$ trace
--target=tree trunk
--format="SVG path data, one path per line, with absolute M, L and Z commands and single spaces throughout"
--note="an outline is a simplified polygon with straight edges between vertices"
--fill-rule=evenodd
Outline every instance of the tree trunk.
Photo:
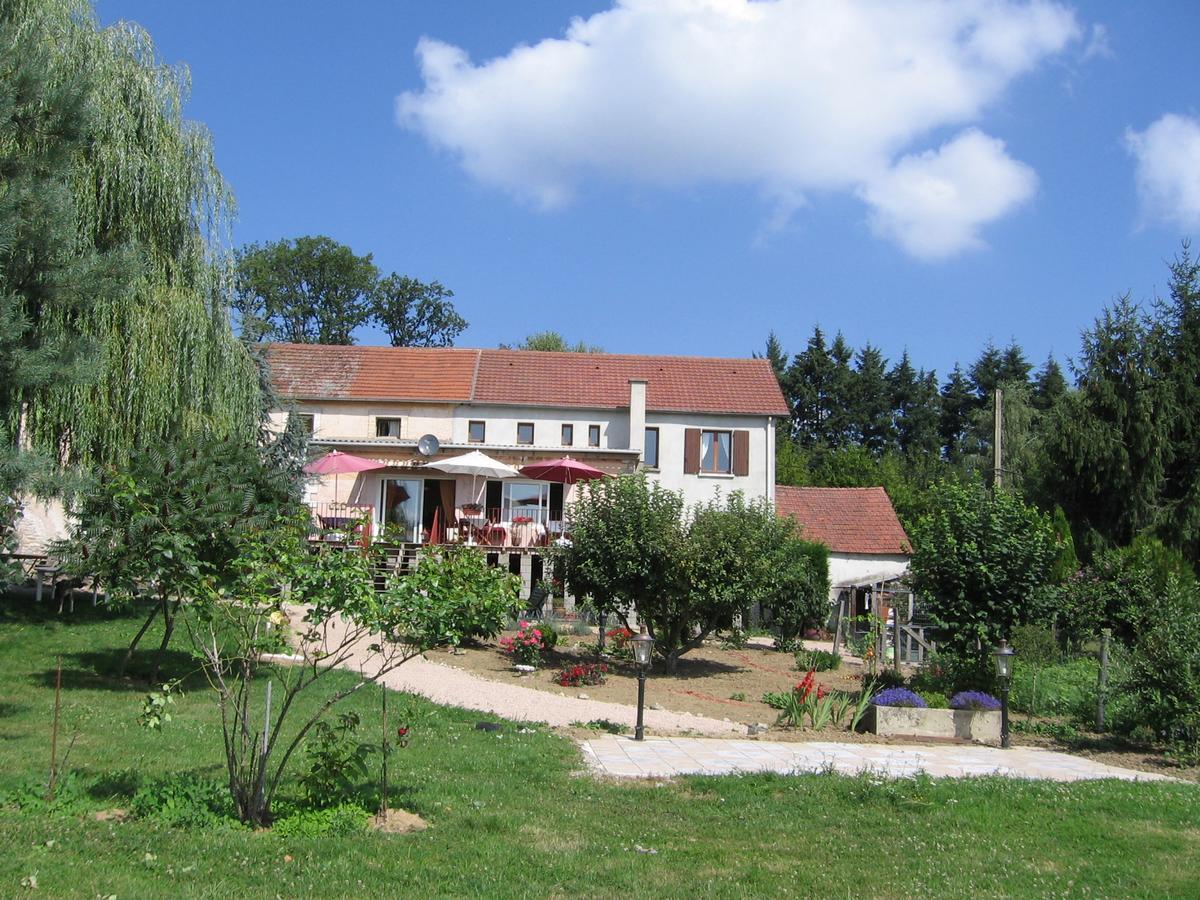
M 172 602 L 164 596 L 161 601 L 161 607 L 164 619 L 164 631 L 163 636 L 155 656 L 149 681 L 153 684 L 157 683 L 164 656 L 172 635 L 175 623 L 175 618 L 179 605 L 179 601 Z
M 159 611 L 159 606 L 156 604 L 151 610 L 150 614 L 139 631 L 137 633 L 127 650 L 118 670 L 117 675 L 120 679 L 124 677 L 128 665 L 136 648 L 155 618 Z

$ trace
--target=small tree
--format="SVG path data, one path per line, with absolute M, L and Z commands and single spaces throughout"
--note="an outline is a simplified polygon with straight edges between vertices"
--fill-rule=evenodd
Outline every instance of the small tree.
M 296 484 L 287 469 L 264 466 L 262 448 L 244 443 L 200 438 L 159 445 L 134 453 L 126 467 L 102 469 L 76 499 L 72 511 L 77 523 L 70 538 L 54 548 L 74 574 L 99 578 L 109 603 L 127 603 L 140 596 L 151 595 L 155 604 L 131 643 L 119 670 L 122 675 L 138 644 L 157 616 L 162 615 L 164 632 L 148 678 L 156 683 L 163 656 L 173 636 L 178 609 L 185 600 L 198 598 L 220 588 L 229 577 L 244 532 L 264 529 L 282 514 L 298 508 Z
M 952 649 L 967 655 L 976 655 L 978 649 L 989 649 L 997 640 L 1008 635 L 1012 626 L 1036 619 L 1056 552 L 1055 532 L 1048 517 L 1004 490 L 990 492 L 981 486 L 942 482 L 933 488 L 933 509 L 919 520 L 911 535 L 914 549 L 911 566 L 915 589 L 921 594 L 932 618 L 943 631 L 941 641 Z
M 772 627 L 781 643 L 793 642 L 802 636 L 807 629 L 821 626 L 827 622 L 830 610 L 829 596 L 828 549 L 824 545 L 789 535 L 782 539 L 771 557 L 772 588 L 763 606 L 770 612 Z
M 226 586 L 196 603 L 187 619 L 193 642 L 221 713 L 223 743 L 230 791 L 239 819 L 258 826 L 271 823 L 271 805 L 294 753 L 317 723 L 340 701 L 379 680 L 422 651 L 476 634 L 495 635 L 518 606 L 518 578 L 487 565 L 482 556 L 466 548 L 450 548 L 424 556 L 413 575 L 392 577 L 384 591 L 375 590 L 376 562 L 371 553 L 322 546 L 314 551 L 307 546 L 305 521 L 279 520 L 268 529 L 247 534 L 233 568 L 234 576 Z M 339 666 L 355 673 L 354 680 L 333 692 L 296 726 L 290 724 L 296 700 Z M 280 664 L 264 656 L 278 644 L 271 632 L 297 618 L 295 652 L 302 658 L 294 664 Z M 269 679 L 260 704 L 258 685 L 265 673 Z
M 779 519 L 765 501 L 747 502 L 739 491 L 695 508 L 685 522 L 682 495 L 649 483 L 643 474 L 594 482 L 571 511 L 572 545 L 563 552 L 567 580 L 576 596 L 590 595 L 598 610 L 626 615 L 626 624 L 635 615 L 655 639 L 655 649 L 673 672 L 680 657 L 698 646 L 715 631 L 729 626 L 733 615 L 755 603 L 783 605 L 791 590 L 811 576 L 806 563 L 791 555 L 800 550 L 792 535 L 792 522 Z
M 645 475 L 639 474 L 590 482 L 570 511 L 572 545 L 562 552 L 566 580 L 576 597 L 590 596 L 595 607 L 601 613 L 619 612 L 624 605 L 642 609 L 656 598 L 675 597 L 683 576 L 682 567 L 686 534 L 682 521 L 684 507 L 681 495 L 649 483 Z

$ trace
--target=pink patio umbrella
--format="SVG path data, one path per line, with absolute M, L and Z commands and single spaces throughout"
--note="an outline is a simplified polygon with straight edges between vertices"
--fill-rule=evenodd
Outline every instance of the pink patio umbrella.
M 535 463 L 524 466 L 519 471 L 524 475 L 532 479 L 571 485 L 581 481 L 588 481 L 608 477 L 608 474 L 592 466 L 567 456 L 562 458 Z
M 335 449 L 304 466 L 304 471 L 309 474 L 320 475 L 335 474 L 335 503 L 337 502 L 338 486 L 338 475 L 342 473 L 354 473 L 385 468 L 388 464 L 344 453 Z

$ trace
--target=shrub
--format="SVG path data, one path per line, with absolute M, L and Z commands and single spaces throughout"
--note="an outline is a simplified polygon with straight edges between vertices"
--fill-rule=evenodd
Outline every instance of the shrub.
M 224 786 L 213 781 L 190 773 L 176 773 L 146 782 L 135 791 L 130 803 L 130 811 L 137 818 L 149 819 L 173 828 L 209 828 L 225 820 L 231 823 L 228 792 Z
M 876 706 L 894 707 L 927 708 L 925 700 L 920 696 L 909 689 L 901 687 L 893 687 L 880 691 L 873 696 L 871 703 Z
M 837 652 L 818 649 L 807 650 L 802 648 L 795 653 L 796 666 L 798 670 L 803 671 L 815 670 L 819 672 L 837 670 L 841 664 L 841 656 Z
M 920 693 L 931 690 L 951 695 L 964 690 L 983 690 L 992 688 L 995 682 L 994 663 L 989 656 L 979 653 L 958 653 L 947 650 L 941 650 L 930 656 L 924 665 L 909 680 L 909 687 Z
M 606 638 L 608 642 L 608 649 L 613 652 L 620 652 L 629 649 L 629 643 L 632 639 L 633 635 L 632 631 L 627 627 L 621 626 L 612 629 L 606 632 Z
M 547 652 L 552 651 L 557 644 L 559 634 L 556 623 L 549 620 L 543 620 L 535 623 L 536 628 L 541 632 L 542 644 L 542 651 Z
M 273 824 L 272 833 L 282 837 L 303 838 L 313 838 L 323 836 L 341 836 L 359 833 L 366 830 L 370 817 L 368 813 L 360 807 L 350 804 L 341 804 L 327 808 L 310 810 L 301 810 L 281 818 Z
M 512 637 L 504 637 L 500 639 L 499 644 L 501 651 L 511 656 L 516 664 L 535 666 L 540 665 L 542 652 L 547 649 L 545 645 L 545 633 L 536 624 L 521 620 L 518 627 L 518 633 Z
M 890 668 L 885 668 L 877 672 L 874 677 L 875 684 L 878 689 L 883 689 L 904 687 L 906 683 L 904 676 Z
M 377 750 L 375 745 L 357 742 L 356 735 L 361 720 L 356 713 L 344 713 L 339 715 L 334 726 L 324 721 L 317 721 L 304 745 L 310 768 L 299 778 L 309 803 L 317 808 L 338 806 L 353 796 L 359 782 L 368 776 L 368 757 Z
M 555 678 L 556 683 L 564 687 L 575 687 L 604 684 L 608 671 L 607 665 L 600 663 L 585 663 L 566 667 L 559 671 Z
M 945 709 L 951 707 L 951 703 L 948 699 L 945 694 L 937 691 L 927 691 L 920 694 L 925 701 L 928 708 L 937 709 Z
M 960 710 L 991 711 L 999 710 L 1001 706 L 1000 701 L 986 693 L 978 691 L 964 691 L 957 694 L 951 699 L 949 705 L 951 709 Z
M 744 650 L 748 643 L 748 635 L 743 629 L 736 627 L 732 627 L 720 638 L 720 648 L 723 650 Z

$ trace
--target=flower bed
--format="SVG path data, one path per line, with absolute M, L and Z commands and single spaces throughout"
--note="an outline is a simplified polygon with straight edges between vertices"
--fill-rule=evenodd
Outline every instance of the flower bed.
M 907 688 L 893 688 L 877 693 L 859 726 L 861 730 L 884 736 L 897 736 L 959 739 L 999 746 L 1001 715 L 998 710 L 999 702 L 989 695 L 979 692 L 962 692 L 951 699 L 951 709 L 927 708 L 924 699 Z

